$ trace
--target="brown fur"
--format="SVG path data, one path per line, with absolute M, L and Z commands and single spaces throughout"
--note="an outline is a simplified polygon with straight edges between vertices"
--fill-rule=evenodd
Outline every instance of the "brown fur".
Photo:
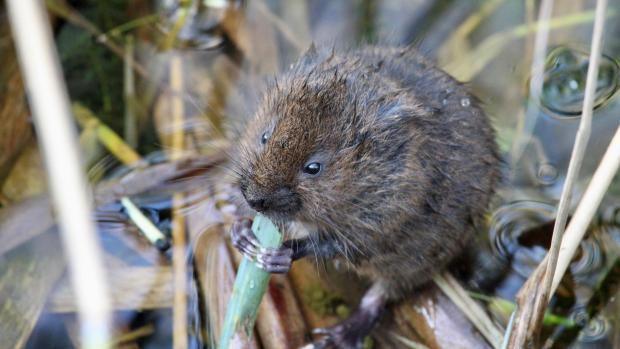
M 435 271 L 446 266 L 469 242 L 486 209 L 499 176 L 497 151 L 492 128 L 478 102 L 465 87 L 428 62 L 412 49 L 368 47 L 347 53 L 311 49 L 301 60 L 269 87 L 254 118 L 250 121 L 240 141 L 238 165 L 239 182 L 245 197 L 273 197 L 287 205 L 264 213 L 282 226 L 294 220 L 312 228 L 310 238 L 325 238 L 340 242 L 342 256 L 350 260 L 359 273 L 386 284 L 393 299 L 427 281 Z M 325 166 L 316 178 L 301 171 L 309 161 L 319 161 Z M 266 131 L 270 136 L 264 146 L 260 139 Z

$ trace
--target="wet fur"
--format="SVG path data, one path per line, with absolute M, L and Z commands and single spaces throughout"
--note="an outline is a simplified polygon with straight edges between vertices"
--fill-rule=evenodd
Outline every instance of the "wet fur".
M 268 88 L 257 111 L 241 137 L 236 164 L 240 187 L 247 193 L 269 193 L 285 187 L 292 192 L 291 211 L 275 212 L 268 215 L 282 227 L 293 221 L 317 228 L 309 234 L 312 239 L 329 239 L 339 244 L 341 255 L 351 262 L 358 273 L 385 284 L 393 300 L 429 280 L 433 272 L 446 266 L 467 245 L 486 210 L 499 176 L 497 150 L 492 129 L 478 102 L 465 87 L 427 61 L 411 48 L 368 47 L 342 54 L 328 49 L 311 49 L 287 72 L 277 78 Z M 302 171 L 304 164 L 315 159 L 324 163 L 323 172 L 317 177 L 306 176 Z M 271 133 L 267 143 L 260 143 L 263 132 Z

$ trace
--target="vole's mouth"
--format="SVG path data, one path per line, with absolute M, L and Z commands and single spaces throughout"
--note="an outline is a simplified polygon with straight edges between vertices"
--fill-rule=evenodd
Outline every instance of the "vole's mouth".
M 242 193 L 246 201 L 251 208 L 271 218 L 282 220 L 290 220 L 301 208 L 301 201 L 298 195 L 289 189 L 284 187 L 273 191 L 254 190 L 242 187 Z
M 262 214 L 268 217 L 272 220 L 276 222 L 278 221 L 283 223 L 290 222 L 295 220 L 295 213 L 298 211 L 281 210 L 275 211 L 277 210 L 269 210 L 264 212 L 258 211 Z

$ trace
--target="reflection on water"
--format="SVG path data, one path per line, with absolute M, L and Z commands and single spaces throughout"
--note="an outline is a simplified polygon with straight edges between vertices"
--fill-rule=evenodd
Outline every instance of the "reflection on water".
M 174 35 L 176 30 L 176 45 L 182 47 L 204 50 L 216 48 L 224 44 L 225 38 L 225 34 L 222 25 L 227 12 L 237 10 L 241 5 L 241 0 L 222 0 L 200 1 L 192 1 L 186 2 L 174 0 L 158 0 L 158 12 L 162 13 L 164 17 L 164 21 L 163 30 L 169 35 Z
M 578 348 L 589 348 L 592 343 L 598 345 L 609 342 L 614 335 L 613 326 L 617 326 L 618 320 L 615 316 L 610 317 L 600 310 L 606 306 L 608 296 L 616 293 L 615 289 L 609 290 L 609 285 L 620 282 L 619 275 L 611 271 L 619 266 L 618 261 L 620 254 L 620 226 L 616 220 L 616 215 L 620 206 L 611 206 L 603 210 L 580 245 L 575 257 L 569 268 L 568 275 L 561 285 L 556 298 L 552 302 L 552 310 L 574 320 L 576 324 L 584 328 L 578 332 L 559 326 L 552 331 L 548 341 L 564 343 L 570 342 L 577 336 L 571 347 Z M 492 217 L 489 236 L 495 253 L 511 263 L 510 271 L 499 284 L 495 291 L 496 296 L 507 299 L 512 299 L 530 274 L 544 258 L 549 244 L 554 221 L 555 207 L 546 203 L 531 201 L 520 201 L 502 206 L 495 211 Z M 612 303 L 616 297 L 611 297 Z
M 551 50 L 547 57 L 544 84 L 540 104 L 542 106 L 535 118 L 531 137 L 523 157 L 515 164 L 513 184 L 517 186 L 537 188 L 538 192 L 547 200 L 555 200 L 559 198 L 566 173 L 579 123 L 588 65 L 588 54 L 571 48 L 562 46 Z M 598 77 L 594 111 L 592 123 L 592 137 L 590 137 L 575 193 L 572 200 L 577 201 L 587 181 L 599 162 L 620 121 L 620 98 L 617 92 L 619 87 L 620 71 L 617 61 L 608 56 L 603 56 Z
M 542 105 L 562 117 L 575 116 L 581 114 L 584 96 L 587 72 L 589 64 L 589 54 L 566 47 L 558 47 L 550 52 L 547 57 L 541 101 Z M 618 89 L 618 81 L 620 77 L 620 70 L 616 61 L 607 55 L 603 55 L 600 61 L 594 104 L 595 109 L 599 108 L 613 96 Z

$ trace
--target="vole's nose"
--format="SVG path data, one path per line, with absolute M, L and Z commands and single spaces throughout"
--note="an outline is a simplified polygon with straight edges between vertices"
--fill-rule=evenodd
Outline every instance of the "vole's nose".
M 248 198 L 247 201 L 250 206 L 251 207 L 256 210 L 261 212 L 264 211 L 267 207 L 265 199 L 258 197 L 256 198 Z
M 294 193 L 289 188 L 281 187 L 272 191 L 245 190 L 244 193 L 246 200 L 252 208 L 260 212 L 276 211 L 282 213 L 289 213 L 298 209 L 299 201 Z

